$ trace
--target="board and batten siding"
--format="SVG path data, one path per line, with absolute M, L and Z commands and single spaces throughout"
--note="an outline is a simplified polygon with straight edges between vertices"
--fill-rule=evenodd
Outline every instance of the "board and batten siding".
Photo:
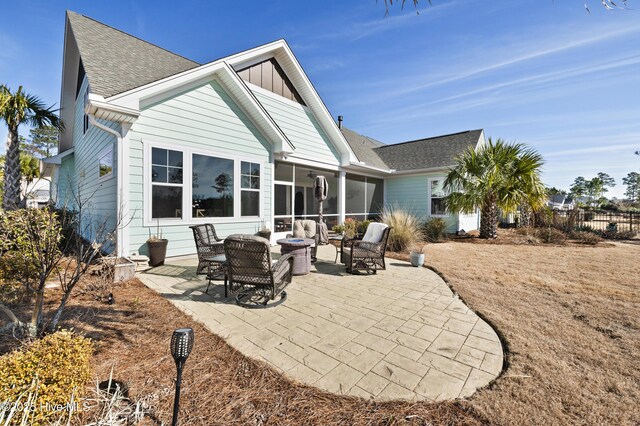
M 260 229 L 262 220 L 271 224 L 272 182 L 272 146 L 216 80 L 154 104 L 142 110 L 140 116 L 129 131 L 130 145 L 130 194 L 129 209 L 133 216 L 129 226 L 130 250 L 147 254 L 146 240 L 157 233 L 155 225 L 144 220 L 145 209 L 152 206 L 144 206 L 144 144 L 152 146 L 156 143 L 201 151 L 208 154 L 260 160 L 262 164 L 262 219 L 249 218 L 233 221 L 211 218 L 192 219 L 189 223 L 185 220 L 169 225 L 160 225 L 163 238 L 169 239 L 167 256 L 191 255 L 196 252 L 192 231 L 188 226 L 197 223 L 213 223 L 219 237 L 223 238 L 231 234 L 240 233 L 254 234 Z
M 58 205 L 71 209 L 77 209 L 76 197 L 83 205 L 83 210 L 81 227 L 84 238 L 104 242 L 114 232 L 117 222 L 117 166 L 116 162 L 117 154 L 116 137 L 90 125 L 86 133 L 83 132 L 84 114 L 84 94 L 88 86 L 88 81 L 85 77 L 75 103 L 73 127 L 73 138 L 74 154 L 63 158 L 58 177 Z M 114 171 L 107 177 L 99 178 L 99 158 L 105 151 L 111 149 L 113 154 L 112 162 Z M 102 124 L 114 129 L 118 129 L 118 124 L 100 120 Z M 112 250 L 112 246 L 106 245 L 106 250 Z
M 404 209 L 408 211 L 421 220 L 426 220 L 429 216 L 430 210 L 429 181 L 432 179 L 439 179 L 444 180 L 445 176 L 441 173 L 424 173 L 420 174 L 387 177 L 385 180 L 386 189 L 385 194 L 385 201 L 387 205 Z M 455 232 L 460 229 L 471 230 L 477 229 L 477 214 L 463 215 L 451 214 L 447 216 L 438 216 L 446 220 L 448 225 L 447 232 Z
M 340 155 L 309 109 L 303 106 L 274 94 L 267 93 L 253 85 L 247 84 L 258 100 L 295 147 L 294 156 L 331 165 L 340 165 Z

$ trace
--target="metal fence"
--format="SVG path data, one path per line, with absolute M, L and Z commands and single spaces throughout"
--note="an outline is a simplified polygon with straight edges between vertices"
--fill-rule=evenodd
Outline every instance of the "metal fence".
M 554 210 L 552 220 L 554 226 L 568 228 L 574 228 L 583 226 L 587 226 L 596 230 L 604 231 L 623 232 L 640 232 L 640 213 L 636 212 L 620 212 L 601 210 L 589 210 L 577 209 L 575 210 Z

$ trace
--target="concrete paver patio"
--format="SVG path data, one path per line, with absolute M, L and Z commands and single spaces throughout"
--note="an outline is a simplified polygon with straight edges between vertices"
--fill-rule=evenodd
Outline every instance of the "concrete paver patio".
M 486 385 L 500 373 L 503 361 L 502 347 L 494 330 L 458 299 L 438 275 L 426 268 L 415 268 L 404 262 L 387 259 L 387 270 L 374 275 L 349 275 L 344 272 L 344 265 L 334 264 L 334 247 L 321 245 L 318 250 L 318 259 L 309 275 L 294 277 L 291 285 L 287 288 L 288 298 L 283 304 L 269 309 L 245 309 L 236 305 L 233 296 L 225 300 L 222 282 L 213 282 L 208 294 L 204 293 L 207 283 L 204 277 L 195 275 L 196 257 L 168 260 L 166 265 L 139 275 L 140 279 L 149 287 L 157 291 L 247 356 L 265 361 L 290 377 L 335 393 L 376 399 L 441 400 L 470 396 L 478 388 Z

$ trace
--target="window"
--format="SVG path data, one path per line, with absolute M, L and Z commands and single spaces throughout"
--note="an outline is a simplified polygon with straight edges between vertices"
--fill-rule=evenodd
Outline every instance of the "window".
M 430 204 L 431 209 L 430 212 L 431 215 L 447 215 L 444 203 L 445 192 L 442 180 L 430 180 L 430 195 L 431 199 Z
M 148 208 L 145 212 L 146 224 L 152 224 L 156 219 L 171 220 L 184 220 L 193 223 L 202 223 L 217 219 L 223 222 L 229 222 L 243 218 L 259 218 L 262 213 L 262 182 L 263 166 L 259 161 L 236 158 L 229 158 L 187 148 L 179 148 L 171 149 L 171 145 L 157 146 L 151 145 L 145 152 L 146 166 L 145 195 Z
M 88 115 L 84 112 L 83 121 L 83 136 L 88 131 L 89 127 L 89 119 Z M 89 92 L 88 88 L 85 92 L 84 101 L 83 99 L 84 104 L 83 108 L 83 112 L 86 111 L 86 105 Z
M 113 174 L 113 151 L 110 149 L 101 154 L 98 160 L 99 164 L 99 178 L 105 178 Z
M 182 218 L 183 190 L 183 152 L 157 148 L 152 148 L 151 169 L 151 179 L 152 219 L 169 218 Z
M 193 154 L 192 159 L 192 217 L 196 218 L 201 217 L 234 217 L 234 160 L 205 155 Z
M 241 216 L 259 216 L 260 208 L 260 164 L 242 161 L 241 164 Z

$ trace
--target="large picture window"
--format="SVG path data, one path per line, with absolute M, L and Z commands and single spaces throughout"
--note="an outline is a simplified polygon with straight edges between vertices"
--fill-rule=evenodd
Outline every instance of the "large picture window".
M 183 190 L 183 152 L 157 148 L 152 148 L 151 173 L 152 219 L 169 218 L 182 218 Z
M 444 202 L 444 198 L 446 195 L 443 184 L 443 180 L 430 180 L 430 201 L 431 215 L 447 215 L 446 210 Z
M 192 157 L 192 217 L 196 218 L 201 217 L 234 217 L 234 160 L 204 155 L 194 154 Z

